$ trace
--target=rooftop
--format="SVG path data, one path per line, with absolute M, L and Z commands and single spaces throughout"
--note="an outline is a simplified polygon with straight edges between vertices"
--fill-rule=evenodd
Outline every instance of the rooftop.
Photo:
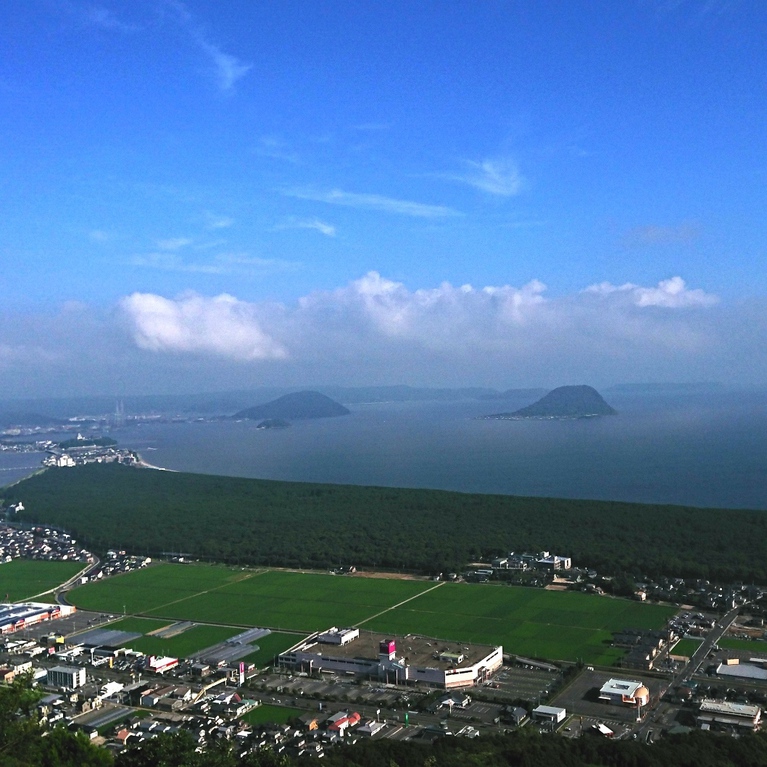
M 446 641 L 410 634 L 402 636 L 360 631 L 360 636 L 344 645 L 322 644 L 315 640 L 310 640 L 299 648 L 303 651 L 316 653 L 328 658 L 340 658 L 378 660 L 380 641 L 394 640 L 396 644 L 396 660 L 405 659 L 410 666 L 434 668 L 444 670 L 471 666 L 486 657 L 494 648 L 490 646 Z M 453 663 L 439 658 L 447 653 L 452 653 L 464 656 L 462 663 Z

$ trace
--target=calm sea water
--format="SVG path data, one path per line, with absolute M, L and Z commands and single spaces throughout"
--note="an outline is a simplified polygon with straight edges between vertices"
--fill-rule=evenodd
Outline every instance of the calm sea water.
M 113 433 L 122 446 L 136 448 L 148 462 L 174 470 L 284 480 L 447 489 L 475 492 L 767 509 L 767 393 L 740 393 L 677 397 L 607 396 L 619 416 L 571 421 L 477 421 L 474 416 L 513 409 L 518 403 L 469 401 L 454 403 L 397 403 L 354 406 L 352 416 L 295 423 L 285 430 L 257 430 L 255 422 L 231 422 L 141 425 Z M 35 456 L 11 456 L 28 466 L 36 462 Z M 10 481 L 13 471 L 1 471 L 0 484 Z M 0 468 L 6 467 L 7 455 L 0 454 Z

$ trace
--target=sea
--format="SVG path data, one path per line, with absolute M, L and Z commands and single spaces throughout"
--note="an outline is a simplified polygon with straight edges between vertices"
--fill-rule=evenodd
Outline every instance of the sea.
M 138 450 L 147 463 L 170 470 L 278 480 L 423 488 L 530 496 L 634 501 L 650 503 L 767 510 L 767 391 L 721 391 L 713 392 L 664 394 L 604 393 L 609 403 L 619 411 L 617 416 L 572 420 L 480 420 L 480 416 L 514 409 L 522 405 L 505 401 L 397 402 L 349 405 L 351 416 L 295 422 L 287 429 L 258 429 L 253 421 L 209 421 L 174 423 L 146 423 L 112 431 L 120 446 Z M 41 455 L 0 453 L 0 486 L 37 470 Z

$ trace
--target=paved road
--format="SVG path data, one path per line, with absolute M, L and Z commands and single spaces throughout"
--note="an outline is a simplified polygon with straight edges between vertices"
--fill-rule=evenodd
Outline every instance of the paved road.
M 706 659 L 713 646 L 717 643 L 733 623 L 743 606 L 741 605 L 732 609 L 720 619 L 706 636 L 690 659 L 672 678 L 669 684 L 669 689 L 677 688 L 692 678 Z M 642 721 L 636 724 L 632 731 L 633 735 L 640 739 L 648 738 L 651 730 L 671 723 L 663 719 L 669 714 L 671 707 L 660 698 L 653 706 L 646 711 Z

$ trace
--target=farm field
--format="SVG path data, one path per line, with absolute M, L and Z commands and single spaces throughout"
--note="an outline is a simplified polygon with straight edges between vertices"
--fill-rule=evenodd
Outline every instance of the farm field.
M 763 654 L 767 653 L 767 641 L 761 640 L 756 640 L 742 639 L 730 637 L 723 637 L 717 642 L 721 648 L 742 651 L 749 651 L 758 654 Z
M 163 564 L 76 589 L 67 596 L 79 607 L 100 611 L 122 611 L 124 605 L 129 614 L 172 620 L 187 620 L 231 626 L 260 626 L 282 631 L 309 632 L 333 626 L 350 626 L 399 635 L 414 633 L 450 640 L 503 645 L 506 652 L 543 658 L 609 665 L 622 656 L 623 651 L 609 646 L 613 631 L 629 627 L 658 628 L 675 612 L 673 608 L 599 596 L 517 587 L 344 577 L 283 571 L 247 571 L 224 567 Z M 270 653 L 273 641 L 280 651 L 298 639 L 279 633 L 257 643 Z
M 221 642 L 242 632 L 242 627 L 211 626 L 199 625 L 191 628 L 176 637 L 166 639 L 145 635 L 171 625 L 173 621 L 166 619 L 128 617 L 109 624 L 108 629 L 143 633 L 145 636 L 127 644 L 132 648 L 148 654 L 157 654 L 184 657 Z M 259 667 L 269 665 L 274 657 L 298 642 L 305 634 L 288 634 L 280 632 L 274 632 L 253 642 L 254 651 L 242 659 Z
M 196 625 L 173 637 L 163 638 L 156 636 L 145 636 L 127 643 L 131 648 L 149 655 L 163 655 L 182 658 L 187 658 L 201 650 L 224 641 L 241 632 L 241 628 L 203 625 Z
M 700 646 L 702 640 L 692 639 L 680 639 L 674 646 L 671 652 L 672 655 L 678 656 L 691 657 Z
M 107 582 L 87 584 L 68 593 L 68 599 L 80 608 L 105 612 L 117 612 L 178 620 L 188 620 L 234 626 L 260 626 L 291 631 L 309 632 L 335 625 L 353 625 L 433 586 L 431 582 L 338 577 L 330 575 L 279 571 L 247 571 L 224 567 L 163 564 L 112 578 Z
M 658 628 L 676 612 L 674 608 L 570 592 L 555 592 L 529 588 L 486 585 L 446 584 L 364 624 L 365 629 L 402 634 L 415 633 L 452 640 L 491 644 L 502 644 L 505 652 L 532 657 L 610 665 L 623 655 L 622 649 L 610 647 L 613 631 L 629 627 L 644 628 Z
M 126 632 L 147 634 L 151 632 L 165 627 L 171 624 L 168 620 L 127 617 L 108 624 L 107 628 L 110 630 L 117 630 Z
M 239 578 L 253 576 L 253 571 L 244 572 L 237 568 L 218 566 L 203 566 L 160 564 L 78 587 L 67 593 L 67 600 L 81 609 L 112 613 L 143 614 L 154 608 L 220 587 Z
M 75 575 L 86 566 L 85 563 L 77 562 L 15 559 L 10 562 L 0 564 L 0 599 L 5 599 L 6 593 L 11 602 L 23 600 L 55 588 Z
M 254 643 L 259 649 L 241 659 L 245 662 L 254 663 L 257 667 L 262 668 L 270 664 L 273 658 L 280 653 L 285 651 L 301 640 L 305 635 L 283 633 L 281 632 L 274 632 L 271 634 L 260 638 Z
M 250 724 L 257 725 L 269 723 L 283 724 L 306 713 L 305 710 L 265 704 L 252 709 L 242 716 L 242 720 Z

